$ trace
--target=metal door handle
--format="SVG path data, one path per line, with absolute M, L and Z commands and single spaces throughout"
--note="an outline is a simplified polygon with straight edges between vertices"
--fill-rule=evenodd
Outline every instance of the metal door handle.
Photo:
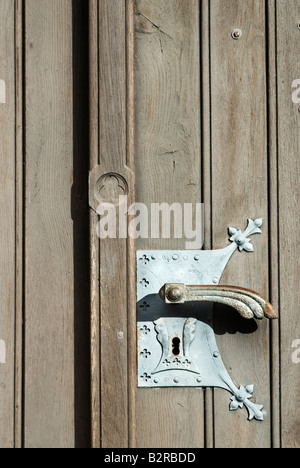
M 229 227 L 230 245 L 221 250 L 203 251 L 137 251 L 137 285 L 138 379 L 139 387 L 148 388 L 179 387 L 213 387 L 225 389 L 231 393 L 230 411 L 234 411 L 244 407 L 248 408 L 249 420 L 255 419 L 263 422 L 264 417 L 263 406 L 252 401 L 254 385 L 236 386 L 227 371 L 220 355 L 214 332 L 212 303 L 219 303 L 233 307 L 244 319 L 278 319 L 277 314 L 270 303 L 254 291 L 234 286 L 223 286 L 219 285 L 226 266 L 235 251 L 254 252 L 250 236 L 262 233 L 263 219 L 249 219 L 247 227 L 244 231 Z
M 262 319 L 265 317 L 271 319 L 277 319 L 278 317 L 272 305 L 260 295 L 253 291 L 244 288 L 231 286 L 189 286 L 182 284 L 169 283 L 164 285 L 160 290 L 159 294 L 166 304 L 183 304 L 187 302 L 208 302 L 219 303 L 230 306 L 237 310 L 242 317 L 246 319 L 254 319 L 252 318 Z

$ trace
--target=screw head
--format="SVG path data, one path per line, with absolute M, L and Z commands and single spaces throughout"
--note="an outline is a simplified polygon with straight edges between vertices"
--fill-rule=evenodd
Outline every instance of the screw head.
M 168 291 L 168 297 L 169 301 L 174 302 L 175 302 L 179 301 L 182 297 L 182 292 L 178 287 L 174 287 Z
M 236 28 L 237 29 L 234 29 L 232 33 L 232 37 L 234 40 L 238 40 L 240 39 L 242 35 L 242 31 L 241 30 Z

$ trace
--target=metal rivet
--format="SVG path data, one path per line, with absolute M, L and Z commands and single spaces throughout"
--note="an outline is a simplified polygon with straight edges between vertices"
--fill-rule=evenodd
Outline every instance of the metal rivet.
M 172 258 L 173 258 L 174 261 L 177 261 L 179 257 L 177 254 L 174 254 Z
M 216 284 L 220 283 L 219 282 L 219 278 L 217 277 L 216 277 L 213 279 L 213 283 Z
M 242 31 L 239 29 L 234 29 L 234 31 L 232 33 L 232 37 L 235 41 L 236 40 L 240 39 L 242 35 Z
M 168 292 L 168 299 L 172 302 L 176 302 L 180 300 L 182 296 L 182 293 L 180 289 L 176 287 L 171 289 Z
M 175 382 L 173 383 L 179 384 L 180 380 L 178 377 L 175 377 L 173 381 Z
M 197 378 L 197 382 L 200 383 L 202 382 L 202 378 L 200 376 Z
M 197 254 L 194 258 L 195 261 L 199 261 L 200 260 L 200 256 L 198 255 Z
M 159 383 L 159 379 L 155 378 L 157 379 L 154 379 L 154 383 L 157 384 Z
M 216 352 L 213 354 L 214 358 L 218 358 L 219 356 L 219 352 Z
M 153 255 L 151 256 L 152 260 L 156 260 L 156 255 Z

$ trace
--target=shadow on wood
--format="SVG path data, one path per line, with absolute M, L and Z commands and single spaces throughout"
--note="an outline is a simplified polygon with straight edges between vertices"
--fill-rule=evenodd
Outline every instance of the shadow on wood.
M 89 448 L 91 443 L 90 378 L 90 291 L 89 268 L 89 222 L 88 199 L 89 149 L 89 80 L 88 45 L 89 30 L 88 21 L 88 10 L 86 0 L 73 0 L 73 101 L 74 105 L 73 114 L 74 156 L 74 180 L 72 190 L 72 210 L 74 245 L 74 319 L 75 337 L 74 341 L 75 403 L 75 448 Z

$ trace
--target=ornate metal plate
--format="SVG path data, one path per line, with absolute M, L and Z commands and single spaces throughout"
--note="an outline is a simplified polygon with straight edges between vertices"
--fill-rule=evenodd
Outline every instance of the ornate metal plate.
M 191 285 L 218 285 L 229 260 L 236 250 L 254 251 L 248 235 L 261 233 L 262 220 L 249 220 L 248 227 L 244 233 L 233 228 L 229 229 L 232 244 L 225 249 L 214 251 L 137 251 L 137 280 L 138 386 L 144 388 L 177 387 L 216 387 L 225 389 L 232 394 L 230 410 L 234 411 L 246 405 L 250 419 L 263 420 L 263 406 L 250 402 L 255 387 L 251 386 L 237 388 L 225 368 L 217 346 L 213 329 L 213 309 L 211 303 L 201 303 L 170 304 L 164 303 L 159 295 L 160 289 L 167 283 L 177 283 Z

